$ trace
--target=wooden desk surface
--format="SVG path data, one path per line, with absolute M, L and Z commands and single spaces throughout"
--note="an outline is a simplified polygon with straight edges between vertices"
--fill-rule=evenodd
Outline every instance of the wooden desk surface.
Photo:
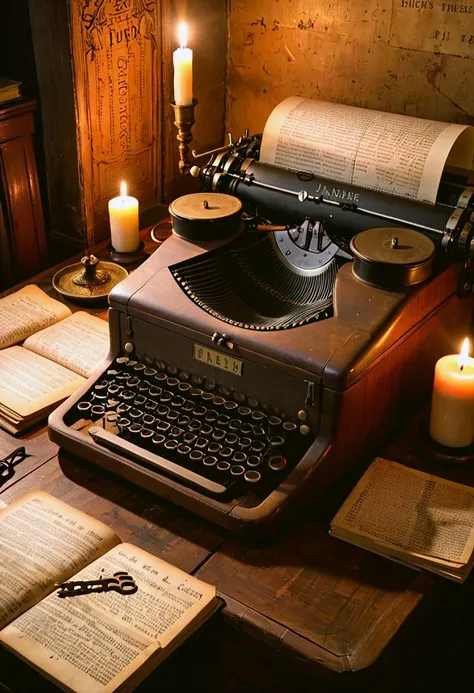
M 404 567 L 330 537 L 327 532 L 331 518 L 362 471 L 358 470 L 315 507 L 307 507 L 300 522 L 276 539 L 259 546 L 225 535 L 224 531 L 164 501 L 62 451 L 49 441 L 44 427 L 24 436 L 23 443 L 0 431 L 0 458 L 22 443 L 31 456 L 17 468 L 16 475 L 1 488 L 0 500 L 9 503 L 32 488 L 41 488 L 110 525 L 124 539 L 217 586 L 227 604 L 218 620 L 219 650 L 211 655 L 222 671 L 222 691 L 251 691 L 274 691 L 301 690 L 311 682 L 318 682 L 318 691 L 363 684 L 365 690 L 379 690 L 383 679 L 383 690 L 391 690 L 386 681 L 389 671 L 392 686 L 415 650 L 419 659 L 423 641 L 428 663 L 438 641 L 439 628 L 450 620 L 442 606 L 468 596 L 469 582 L 462 587 Z M 401 438 L 386 451 L 392 458 L 420 465 L 412 434 Z M 55 296 L 50 281 L 56 267 L 30 280 Z M 460 471 L 459 481 L 474 483 L 474 473 Z M 106 314 L 103 307 L 94 309 L 95 313 Z M 147 249 L 154 246 L 146 236 Z

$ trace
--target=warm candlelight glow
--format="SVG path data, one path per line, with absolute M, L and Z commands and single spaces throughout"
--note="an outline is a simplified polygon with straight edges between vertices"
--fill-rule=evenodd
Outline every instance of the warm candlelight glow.
M 185 22 L 181 22 L 179 25 L 178 30 L 178 36 L 179 40 L 180 48 L 186 48 L 187 42 L 187 26 Z
M 122 197 L 126 197 L 127 195 L 127 187 L 126 182 L 122 181 L 120 185 L 120 196 Z
M 465 338 L 463 342 L 460 354 L 459 353 L 458 364 L 461 371 L 468 361 L 469 357 L 469 352 L 470 348 L 469 339 Z

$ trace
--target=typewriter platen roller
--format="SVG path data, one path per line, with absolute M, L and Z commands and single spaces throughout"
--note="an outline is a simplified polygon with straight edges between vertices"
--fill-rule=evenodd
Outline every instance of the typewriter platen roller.
M 242 221 L 233 202 L 228 208 L 231 231 L 220 234 L 202 223 L 202 214 L 190 215 L 179 204 L 170 210 L 182 223 L 180 230 L 110 294 L 111 351 L 106 367 L 49 418 L 52 439 L 79 455 L 238 533 L 272 528 L 306 499 L 313 500 L 395 425 L 400 414 L 418 406 L 430 387 L 435 359 L 452 350 L 470 326 L 470 301 L 457 295 L 463 262 L 451 259 L 442 247 L 471 247 L 466 218 L 471 213 L 467 205 L 450 225 L 453 209 L 435 207 L 422 216 L 417 203 L 359 190 L 359 202 L 366 194 L 379 205 L 372 216 L 350 208 L 311 202 L 295 173 L 266 168 L 273 180 L 260 187 L 245 177 L 255 163 L 246 148 L 216 156 L 199 174 L 214 192 L 234 195 L 245 211 Z M 190 201 L 207 211 L 214 205 L 210 189 Z M 431 228 L 420 233 L 420 219 Z M 288 193 L 292 186 L 301 188 L 297 194 Z M 388 217 L 380 229 L 383 209 Z M 396 212 L 400 222 L 389 222 Z

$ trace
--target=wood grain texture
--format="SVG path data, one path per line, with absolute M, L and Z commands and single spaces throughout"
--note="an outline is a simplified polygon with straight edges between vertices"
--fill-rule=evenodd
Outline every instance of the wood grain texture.
M 474 123 L 474 60 L 418 50 L 409 50 L 390 45 L 392 9 L 392 0 L 368 0 L 364 3 L 345 0 L 316 4 L 310 0 L 263 0 L 257 4 L 244 0 L 230 0 L 229 23 L 229 61 L 227 85 L 227 128 L 238 134 L 247 126 L 254 132 L 262 131 L 269 114 L 276 104 L 292 94 L 421 117 L 466 123 Z M 466 15 L 466 32 L 474 33 L 472 15 Z

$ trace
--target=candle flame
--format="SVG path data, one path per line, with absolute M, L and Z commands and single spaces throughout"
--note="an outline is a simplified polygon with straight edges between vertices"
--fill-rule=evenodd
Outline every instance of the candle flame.
M 180 48 L 186 48 L 187 43 L 188 33 L 187 26 L 185 22 L 181 22 L 178 27 L 178 36 L 179 40 Z
M 470 346 L 469 339 L 465 338 L 463 342 L 460 354 L 459 353 L 458 364 L 461 371 L 468 362 Z
M 122 181 L 120 185 L 120 193 L 121 197 L 126 197 L 127 193 L 127 187 L 126 182 Z

